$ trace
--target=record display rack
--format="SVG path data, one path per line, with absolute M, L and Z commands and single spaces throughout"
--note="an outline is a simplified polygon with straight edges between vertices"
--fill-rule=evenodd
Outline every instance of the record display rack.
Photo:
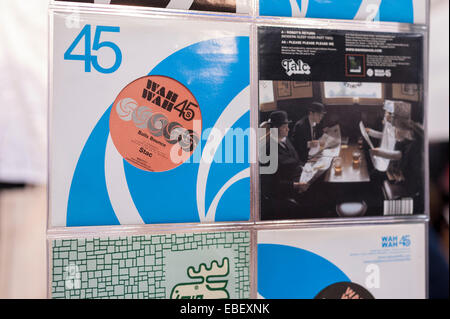
M 271 1 L 267 0 L 187 1 L 53 1 L 49 5 L 49 195 L 47 235 L 48 269 L 48 298 L 301 299 L 410 299 L 423 299 L 428 297 L 428 225 L 429 219 L 428 148 L 427 144 L 429 1 L 345 1 Z

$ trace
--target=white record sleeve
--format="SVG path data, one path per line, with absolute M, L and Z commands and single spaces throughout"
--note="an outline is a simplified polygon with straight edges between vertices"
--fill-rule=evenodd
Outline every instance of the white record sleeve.
M 309 299 L 316 298 L 337 299 L 356 298 L 395 299 L 419 299 L 426 298 L 426 287 L 425 224 L 398 224 L 396 225 L 350 226 L 310 229 L 258 230 L 258 297 L 269 299 Z

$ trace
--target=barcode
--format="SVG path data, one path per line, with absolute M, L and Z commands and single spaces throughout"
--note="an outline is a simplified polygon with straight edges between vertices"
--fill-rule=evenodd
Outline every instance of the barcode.
M 384 215 L 386 216 L 401 215 L 412 215 L 413 213 L 413 199 L 411 198 L 402 198 L 404 199 L 396 200 L 385 200 L 384 203 Z

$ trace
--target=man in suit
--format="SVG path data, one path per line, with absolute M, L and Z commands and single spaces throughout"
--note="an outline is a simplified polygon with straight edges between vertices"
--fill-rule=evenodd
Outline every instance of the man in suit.
M 320 124 L 326 113 L 325 106 L 321 103 L 317 102 L 313 102 L 308 108 L 308 115 L 298 121 L 294 126 L 293 141 L 296 150 L 299 155 L 302 162 L 307 162 L 310 148 L 317 146 L 318 140 L 322 134 L 322 129 Z
M 275 216 L 268 217 L 269 214 L 264 214 L 267 216 L 262 216 L 263 219 L 281 218 L 283 214 L 287 214 L 295 211 L 298 205 L 293 198 L 299 193 L 307 190 L 309 185 L 299 182 L 303 167 L 300 159 L 294 147 L 288 137 L 289 129 L 289 123 L 292 123 L 288 119 L 287 113 L 283 111 L 275 111 L 271 113 L 268 123 L 271 129 L 276 128 L 278 132 L 278 137 L 270 135 L 270 139 L 276 138 L 278 157 L 278 170 L 273 174 L 261 175 L 261 192 L 264 200 L 266 199 L 265 205 L 269 205 L 273 206 Z M 269 147 L 266 153 L 270 152 Z M 262 210 L 266 210 L 264 206 Z

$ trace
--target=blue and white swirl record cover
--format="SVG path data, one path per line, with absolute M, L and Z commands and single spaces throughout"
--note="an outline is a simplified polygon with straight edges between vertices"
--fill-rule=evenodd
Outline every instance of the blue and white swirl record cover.
M 82 11 L 64 12 L 54 11 L 53 16 L 53 60 L 50 125 L 50 180 L 49 195 L 51 227 L 203 222 L 244 221 L 250 220 L 250 164 L 249 143 L 250 139 L 249 46 L 249 24 L 237 22 L 197 21 L 186 19 L 151 17 L 144 18 L 88 13 Z
M 258 231 L 257 269 L 258 277 L 258 298 L 274 299 L 426 299 L 426 265 L 425 242 L 425 224 L 399 224 L 368 226 L 347 226 L 311 229 L 265 230 Z
M 395 22 L 425 24 L 427 13 L 427 0 L 329 0 L 259 0 L 259 15 L 264 16 L 299 17 L 304 18 L 339 19 L 350 20 L 373 21 Z

